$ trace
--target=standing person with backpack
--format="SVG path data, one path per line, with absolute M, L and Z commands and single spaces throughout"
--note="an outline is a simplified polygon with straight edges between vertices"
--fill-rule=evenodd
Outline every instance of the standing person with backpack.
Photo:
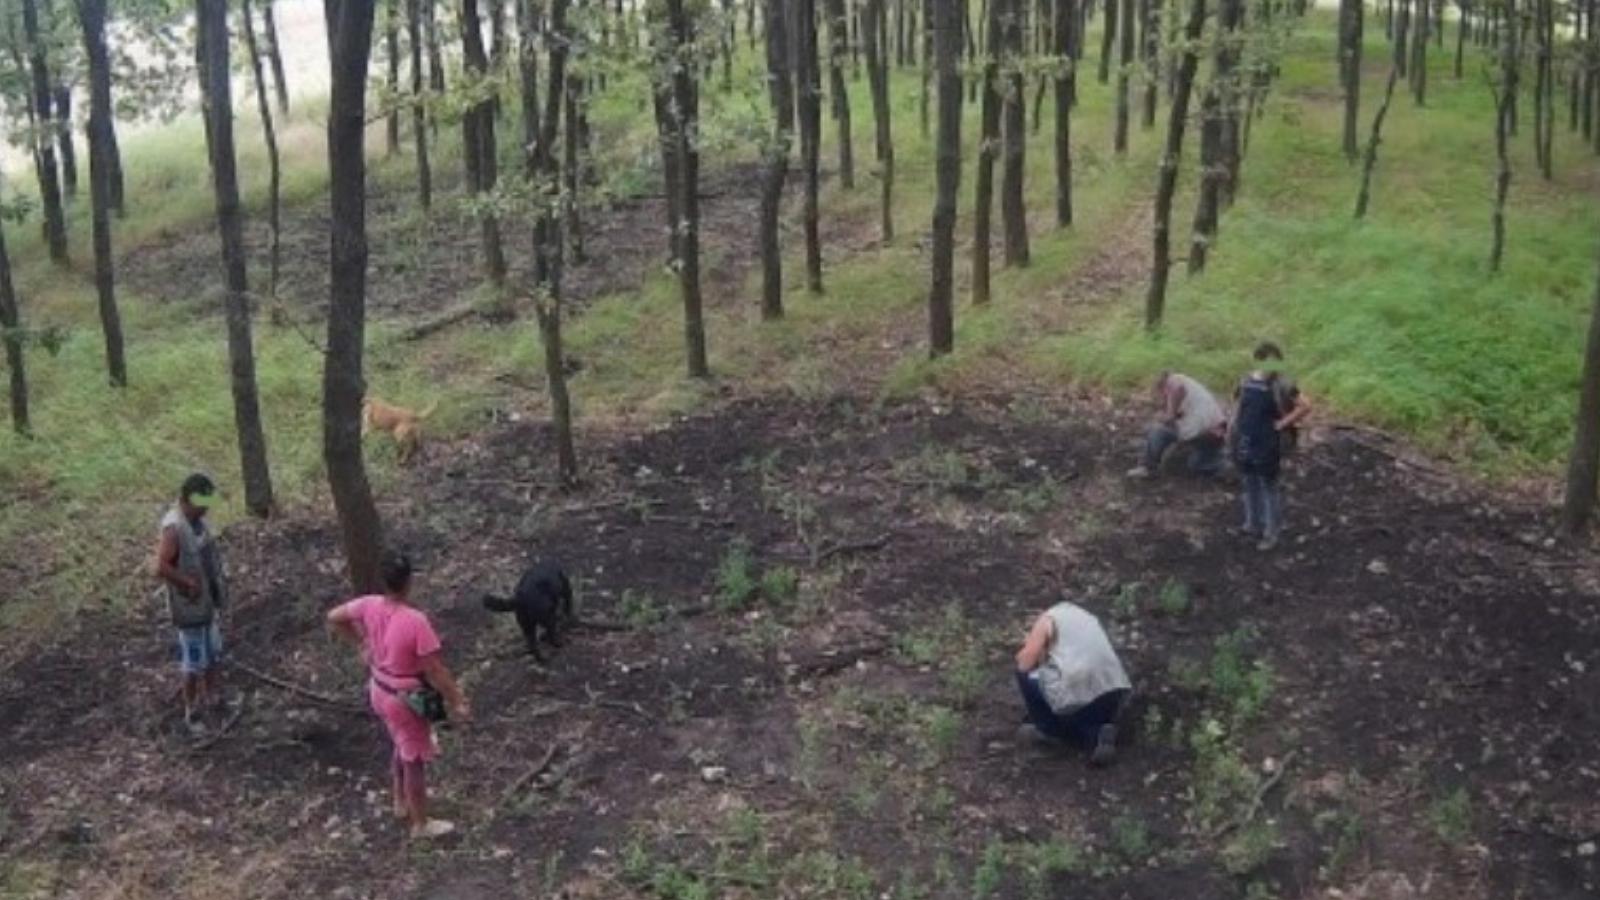
M 443 661 L 441 642 L 426 614 L 411 602 L 413 567 L 406 554 L 390 549 L 380 559 L 380 578 L 384 593 L 356 598 L 328 612 L 327 623 L 334 634 L 361 648 L 363 658 L 369 669 L 369 700 L 374 711 L 385 726 L 393 745 L 391 769 L 395 817 L 407 822 L 412 838 L 436 838 L 453 832 L 454 823 L 427 817 L 426 764 L 439 755 L 432 724 L 448 718 L 458 723 L 470 720 L 470 705 Z
M 1283 525 L 1282 500 L 1279 485 L 1281 458 L 1297 444 L 1298 426 L 1312 411 L 1291 379 L 1281 374 L 1274 363 L 1283 360 L 1282 350 L 1273 342 L 1262 342 L 1252 353 L 1257 366 L 1241 383 L 1236 394 L 1236 407 L 1230 431 L 1234 462 L 1243 482 L 1244 534 L 1259 538 L 1258 549 L 1266 552 L 1276 546 Z

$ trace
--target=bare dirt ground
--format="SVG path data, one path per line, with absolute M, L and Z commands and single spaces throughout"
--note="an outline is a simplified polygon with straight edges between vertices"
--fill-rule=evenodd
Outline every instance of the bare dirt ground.
M 407 847 L 385 810 L 385 739 L 362 709 L 360 668 L 321 633 L 319 613 L 340 598 L 336 542 L 324 523 L 293 519 L 233 529 L 226 537 L 239 596 L 227 622 L 235 660 L 338 701 L 336 708 L 231 672 L 247 711 L 219 741 L 198 749 L 175 727 L 170 656 L 160 619 L 88 618 L 55 650 L 23 662 L 0 679 L 0 844 L 41 896 L 634 897 L 758 896 L 1233 897 L 1594 897 L 1600 662 L 1593 561 L 1544 544 L 1540 517 L 1404 464 L 1363 434 L 1331 434 L 1296 458 L 1289 484 L 1289 544 L 1267 556 L 1228 534 L 1236 509 L 1227 487 L 1173 476 L 1150 484 L 1123 481 L 1136 420 L 1084 399 L 930 399 L 886 408 L 843 397 L 821 406 L 752 398 L 606 445 L 588 490 L 569 496 L 548 492 L 547 435 L 535 426 L 501 426 L 434 453 L 386 515 L 426 568 L 421 589 L 479 712 L 476 724 L 448 734 L 434 783 L 464 833 L 433 848 Z M 1102 773 L 1075 757 L 1015 746 L 1009 655 L 1029 617 L 1064 591 L 1109 621 L 1143 695 L 1120 764 Z M 476 605 L 483 590 L 505 588 L 533 555 L 560 557 L 580 579 L 582 614 L 626 630 L 580 630 L 543 671 L 521 656 L 513 626 Z

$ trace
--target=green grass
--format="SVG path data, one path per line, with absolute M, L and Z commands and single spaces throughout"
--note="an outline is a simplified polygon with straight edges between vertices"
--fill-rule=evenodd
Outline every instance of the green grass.
M 930 363 L 921 344 L 905 347 L 866 376 L 885 400 L 913 395 L 928 385 L 986 384 L 995 359 L 1019 360 L 1037 378 L 1122 390 L 1142 385 L 1157 367 L 1180 367 L 1222 390 L 1245 369 L 1253 341 L 1275 338 L 1324 421 L 1351 417 L 1399 430 L 1494 474 L 1549 473 L 1566 451 L 1593 272 L 1595 183 L 1585 167 L 1592 155 L 1558 127 L 1556 181 L 1546 184 L 1533 172 L 1528 135 L 1516 139 L 1505 271 L 1487 273 L 1492 155 L 1490 95 L 1475 55 L 1462 81 L 1451 78 L 1449 54 L 1432 54 L 1428 107 L 1419 109 L 1399 90 L 1387 124 L 1368 221 L 1350 219 L 1358 173 L 1338 154 L 1340 112 L 1333 84 L 1331 12 L 1316 12 L 1292 39 L 1281 77 L 1253 130 L 1238 203 L 1226 213 L 1208 272 L 1196 278 L 1175 274 L 1164 329 L 1151 338 L 1140 327 L 1144 278 L 1072 281 L 1087 260 L 1142 250 L 1148 235 L 1138 218 L 1151 195 L 1166 113 L 1150 132 L 1135 123 L 1127 156 L 1111 154 L 1111 91 L 1092 79 L 1093 37 L 1074 118 L 1075 226 L 1054 229 L 1050 123 L 1027 144 L 1033 264 L 995 272 L 992 305 L 972 308 L 967 277 L 977 109 L 967 109 L 958 231 L 956 354 Z M 65 326 L 71 335 L 58 356 L 30 353 L 36 440 L 0 435 L 0 488 L 17 500 L 0 509 L 0 538 L 38 564 L 23 601 L 0 606 L 0 628 L 42 621 L 90 602 L 137 603 L 147 583 L 134 569 L 167 496 L 190 467 L 215 472 L 229 497 L 217 517 L 224 525 L 242 511 L 222 325 L 190 303 L 158 304 L 121 286 L 132 386 L 118 393 L 105 388 L 92 290 L 82 268 L 89 255 L 85 201 L 68 215 L 77 269 L 66 273 L 44 263 L 37 219 L 7 228 L 28 324 Z M 824 221 L 837 230 L 821 296 L 803 290 L 798 234 L 785 237 L 786 319 L 770 324 L 758 320 L 759 271 L 750 271 L 740 291 L 707 306 L 711 366 L 721 382 L 821 399 L 844 385 L 840 365 L 879 349 L 887 329 L 921 325 L 928 280 L 926 238 L 934 191 L 932 144 L 917 129 L 918 78 L 892 74 L 897 170 L 894 242 L 878 247 L 871 108 L 864 80 L 850 84 L 857 166 L 854 192 L 828 177 L 822 193 Z M 634 290 L 590 300 L 565 329 L 570 351 L 584 366 L 572 385 L 578 420 L 654 418 L 701 407 L 714 389 L 685 378 L 677 285 L 663 270 Z M 463 431 L 481 406 L 510 394 L 497 378 L 539 384 L 543 360 L 532 325 L 461 329 L 412 346 L 392 341 L 393 323 L 371 323 L 367 372 L 376 392 L 418 406 L 443 401 L 430 435 Z M 259 378 L 274 478 L 282 503 L 327 513 L 320 456 L 320 355 L 295 332 L 257 324 Z M 125 138 L 129 217 L 115 228 L 120 253 L 173 232 L 210 229 L 213 210 L 198 124 L 187 120 Z M 591 110 L 604 191 L 625 194 L 658 190 L 658 163 L 639 73 L 619 74 Z M 731 91 L 707 85 L 702 138 L 706 172 L 755 160 L 765 101 L 753 58 L 744 58 Z M 304 99 L 281 129 L 288 203 L 321 203 L 327 179 L 321 124 L 326 104 Z M 264 203 L 265 167 L 252 113 L 241 109 L 238 138 L 245 202 L 255 212 Z M 1189 134 L 1173 237 L 1184 254 L 1197 167 L 1197 135 Z M 1387 71 L 1380 29 L 1369 29 L 1362 138 Z M 372 177 L 405 186 L 413 179 L 409 151 L 388 161 L 374 138 Z M 447 124 L 434 147 L 436 173 L 452 184 L 459 169 L 458 132 Z M 395 477 L 392 448 L 378 440 L 368 446 L 380 496 Z M 1050 488 L 1019 490 L 1011 505 L 1025 512 L 1052 506 Z M 515 159 L 517 128 L 500 129 L 504 159 Z M 836 164 L 831 122 L 824 125 L 824 168 Z M 25 194 L 31 178 L 7 186 Z

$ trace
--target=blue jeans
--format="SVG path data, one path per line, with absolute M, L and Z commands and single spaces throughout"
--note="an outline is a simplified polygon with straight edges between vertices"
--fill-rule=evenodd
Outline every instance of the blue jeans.
M 1243 499 L 1245 515 L 1244 530 L 1275 539 L 1282 527 L 1282 501 L 1275 475 L 1271 476 L 1246 472 L 1242 474 L 1244 490 Z
M 1150 427 L 1147 431 L 1142 466 L 1153 474 L 1159 469 L 1163 457 L 1170 448 L 1181 443 L 1187 443 L 1190 448 L 1188 467 L 1193 474 L 1214 475 L 1221 472 L 1223 441 L 1212 434 L 1203 434 L 1186 442 L 1181 441 L 1177 430 L 1164 422 Z
M 1016 675 L 1018 686 L 1027 710 L 1027 720 L 1042 733 L 1055 739 L 1087 747 L 1093 746 L 1101 726 L 1115 723 L 1125 699 L 1130 692 L 1126 690 L 1115 690 L 1102 695 L 1087 705 L 1067 715 L 1059 714 L 1052 710 L 1042 691 L 1036 678 L 1031 674 L 1018 671 Z

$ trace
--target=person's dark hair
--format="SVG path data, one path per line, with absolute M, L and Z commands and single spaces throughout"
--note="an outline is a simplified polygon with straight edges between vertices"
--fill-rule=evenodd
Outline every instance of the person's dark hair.
M 1254 359 L 1258 361 L 1273 360 L 1284 360 L 1284 355 L 1280 347 L 1275 343 L 1271 341 L 1263 341 L 1257 345 L 1253 352 Z
M 212 480 L 206 475 L 202 473 L 195 473 L 188 476 L 183 482 L 180 488 L 179 499 L 186 501 L 196 495 L 212 495 L 216 489 Z
M 414 571 L 411 561 L 405 552 L 397 549 L 388 549 L 382 553 L 379 563 L 379 572 L 380 582 L 387 591 L 394 593 L 403 592 L 410 584 Z

